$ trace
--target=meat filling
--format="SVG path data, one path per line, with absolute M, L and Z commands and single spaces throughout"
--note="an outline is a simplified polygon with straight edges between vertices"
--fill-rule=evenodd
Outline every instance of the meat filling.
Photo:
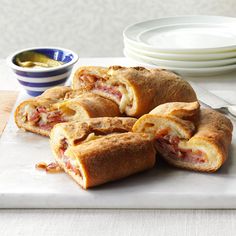
M 35 108 L 29 107 L 31 108 L 26 108 L 25 111 L 23 119 L 24 122 L 28 122 L 45 130 L 51 130 L 54 125 L 58 123 L 64 122 L 66 121 L 63 117 L 63 115 L 61 111 L 59 110 L 53 110 L 51 111 L 46 108 L 47 107 L 40 106 Z
M 176 136 L 172 136 L 167 133 L 163 132 L 162 133 L 158 133 L 156 141 L 156 147 L 159 153 L 164 154 L 162 155 L 167 156 L 176 160 L 181 160 L 186 162 L 197 163 L 204 163 L 207 161 L 205 153 L 200 150 L 184 149 L 179 147 L 179 144 L 181 140 Z
M 64 154 L 67 148 L 68 148 L 68 144 L 66 138 L 62 138 L 64 139 L 60 140 L 60 148 L 59 149 L 60 157 L 64 156 Z
M 106 81 L 107 79 L 99 76 L 93 75 L 84 74 L 80 76 L 80 81 L 91 89 L 97 91 L 101 91 L 112 96 L 118 103 L 119 101 L 120 111 L 124 112 L 126 108 L 127 107 L 131 108 L 133 99 L 131 95 L 127 90 L 126 86 L 123 84 L 115 82 L 108 83 L 109 81 L 110 80 Z
M 62 159 L 65 165 L 66 169 L 73 171 L 76 175 L 79 175 L 82 179 L 82 177 L 81 173 L 79 169 L 78 160 L 74 159 L 73 160 L 68 157 L 65 154 L 66 149 L 67 151 L 68 145 L 66 138 L 65 138 L 60 141 L 59 156 L 59 158 Z
M 118 90 L 118 86 L 111 86 L 105 85 L 101 83 L 95 83 L 95 85 L 94 89 L 97 90 L 102 91 L 109 94 L 113 96 L 119 101 L 121 101 L 122 97 L 122 93 Z

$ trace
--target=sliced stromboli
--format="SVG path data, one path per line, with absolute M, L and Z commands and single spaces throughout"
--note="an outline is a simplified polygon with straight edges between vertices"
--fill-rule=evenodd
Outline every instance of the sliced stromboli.
M 16 108 L 15 115 L 15 121 L 18 127 L 36 133 L 46 136 L 49 136 L 50 131 L 55 124 L 63 122 L 84 120 L 91 117 L 115 116 L 119 116 L 120 114 L 118 106 L 114 102 L 92 93 L 86 92 L 82 94 L 79 90 L 77 93 L 73 92 L 73 96 L 71 96 L 72 89 L 65 87 L 55 87 L 48 90 L 40 96 L 35 98 L 29 99 L 23 102 Z
M 120 179 L 151 168 L 155 165 L 155 150 L 153 146 L 153 142 L 149 135 L 145 134 L 140 134 L 128 132 L 128 133 L 113 134 L 105 136 L 95 140 L 83 143 L 79 145 L 67 148 L 63 156 L 55 156 L 56 160 L 61 167 L 67 173 L 83 188 L 85 189 Z
M 119 106 L 121 112 L 125 113 L 129 116 L 134 116 L 138 117 L 149 112 L 158 105 L 168 102 L 192 102 L 197 100 L 195 92 L 189 84 L 174 73 L 165 70 L 157 69 L 148 69 L 141 67 L 133 67 L 129 68 L 117 66 L 107 68 L 87 66 L 89 67 L 82 67 L 76 71 L 73 80 L 73 89 L 86 89 L 100 95 L 115 101 Z
M 53 129 L 50 136 L 51 137 L 50 142 L 56 160 L 60 167 L 74 179 L 81 187 L 85 189 L 123 178 L 142 171 L 152 168 L 155 163 L 155 150 L 152 137 L 147 134 L 140 134 L 129 132 L 128 131 L 132 129 L 135 119 L 129 118 L 98 118 L 90 119 L 86 122 L 76 122 L 60 124 L 56 125 Z
M 181 104 L 166 104 L 166 111 L 163 106 L 160 110 L 157 108 L 149 114 L 142 116 L 135 124 L 133 128 L 133 132 L 143 132 L 152 134 L 156 140 L 156 149 L 167 162 L 177 167 L 198 171 L 209 172 L 213 172 L 219 169 L 225 161 L 227 157 L 232 137 L 232 131 L 233 127 L 231 121 L 223 115 L 211 109 L 201 109 L 199 112 L 196 108 L 196 104 L 192 103 L 189 104 L 183 103 Z M 194 115 L 195 110 L 195 121 L 190 120 Z

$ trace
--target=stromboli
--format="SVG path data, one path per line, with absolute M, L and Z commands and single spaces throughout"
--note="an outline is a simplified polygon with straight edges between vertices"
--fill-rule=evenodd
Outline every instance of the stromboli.
M 149 112 L 158 105 L 169 102 L 192 102 L 197 100 L 195 92 L 189 84 L 179 76 L 178 76 L 172 72 L 160 69 L 148 69 L 141 67 L 127 67 L 113 66 L 108 68 L 102 67 L 88 66 L 79 68 L 75 73 L 72 86 L 75 89 L 79 89 L 83 88 L 112 100 L 118 104 L 121 112 L 129 116 L 138 117 Z
M 83 122 L 77 122 L 57 124 L 51 131 L 50 138 L 51 147 L 57 162 L 63 170 L 71 176 L 81 187 L 86 189 L 92 187 L 108 182 L 120 179 L 139 172 L 152 168 L 155 164 L 156 154 L 151 136 L 146 134 L 138 134 L 129 132 L 136 120 L 133 118 L 119 118 L 121 117 L 105 118 L 93 118 Z
M 213 172 L 219 169 L 223 164 L 227 158 L 232 137 L 232 133 L 233 127 L 231 121 L 223 115 L 211 109 L 203 109 L 199 110 L 199 105 L 196 103 L 175 103 L 163 104 L 160 110 L 158 107 L 149 113 L 141 117 L 135 124 L 133 128 L 133 132 L 143 132 L 152 134 L 156 140 L 156 148 L 166 161 L 177 167 L 206 172 Z M 191 118 L 195 115 L 194 119 Z
M 76 120 L 77 121 L 81 121 L 91 117 L 116 116 L 120 116 L 119 108 L 114 102 L 92 93 L 79 91 L 72 91 L 72 89 L 68 87 L 56 87 L 49 89 L 40 96 L 30 99 L 23 102 L 16 108 L 15 115 L 15 121 L 18 127 L 36 133 L 46 136 L 49 136 L 50 131 L 55 124 L 63 122 Z

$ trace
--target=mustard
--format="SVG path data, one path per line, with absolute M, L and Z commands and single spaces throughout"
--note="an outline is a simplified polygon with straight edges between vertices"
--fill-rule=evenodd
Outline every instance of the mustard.
M 15 61 L 18 66 L 30 68 L 47 68 L 60 66 L 64 63 L 50 58 L 43 54 L 32 51 L 27 51 L 29 52 L 24 52 L 17 55 Z

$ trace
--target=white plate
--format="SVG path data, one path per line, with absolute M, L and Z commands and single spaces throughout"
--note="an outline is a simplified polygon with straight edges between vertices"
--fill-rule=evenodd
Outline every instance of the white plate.
M 202 53 L 204 54 L 196 53 L 186 53 L 188 54 L 182 53 L 164 53 L 147 50 L 141 49 L 135 45 L 130 42 L 126 40 L 124 40 L 124 43 L 125 47 L 129 48 L 138 53 L 144 55 L 160 59 L 175 60 L 201 61 L 214 60 L 218 60 L 229 59 L 235 57 L 236 57 L 236 51 L 223 52 L 213 53 Z
M 124 50 L 124 55 L 128 58 L 140 64 L 141 63 L 145 66 L 158 67 L 170 70 L 175 72 L 181 75 L 186 76 L 210 76 L 228 73 L 236 70 L 236 64 L 224 66 L 215 67 L 201 68 L 184 68 L 168 66 L 160 65 L 158 62 L 156 65 L 156 61 L 151 59 L 148 57 L 138 55 L 138 56 L 133 53 L 129 51 Z
M 226 47 L 232 46 L 235 47 L 236 34 L 235 30 L 231 27 L 226 27 L 221 25 L 213 24 L 207 24 L 188 23 L 184 23 L 186 24 L 173 25 L 161 27 L 156 28 L 147 30 L 140 33 L 137 37 L 139 41 L 150 46 L 154 47 L 158 47 L 165 50 L 175 49 L 179 50 L 184 49 L 202 49 Z
M 217 173 L 209 174 L 191 172 L 174 168 L 167 165 L 159 161 L 156 167 L 149 171 L 132 176 L 128 178 L 101 186 L 87 191 L 83 190 L 68 176 L 64 173 L 54 174 L 48 174 L 43 171 L 35 170 L 35 164 L 40 161 L 52 162 L 54 159 L 50 149 L 48 138 L 19 130 L 14 123 L 12 114 L 9 122 L 0 140 L 0 170 L 0 208 L 236 208 L 236 160 L 235 156 L 236 146 L 235 131 L 233 138 L 230 157 L 223 167 Z M 18 102 L 26 98 L 22 93 Z
M 138 23 L 128 26 L 123 33 L 124 38 L 143 49 L 150 50 L 154 50 L 162 52 L 179 53 L 185 53 L 190 52 L 199 53 L 231 51 L 236 49 L 236 18 L 213 16 L 185 16 L 183 17 L 172 17 L 152 20 Z
M 155 57 L 144 55 L 135 50 L 128 47 L 126 47 L 125 50 L 128 53 L 130 53 L 136 56 L 136 57 L 140 57 L 140 59 L 148 60 L 154 64 L 162 66 L 180 67 L 185 68 L 205 68 L 222 66 L 231 65 L 236 63 L 236 58 L 233 58 L 221 60 L 217 60 L 201 61 L 189 61 L 179 60 L 181 61 L 176 60 L 172 60 L 162 59 Z

